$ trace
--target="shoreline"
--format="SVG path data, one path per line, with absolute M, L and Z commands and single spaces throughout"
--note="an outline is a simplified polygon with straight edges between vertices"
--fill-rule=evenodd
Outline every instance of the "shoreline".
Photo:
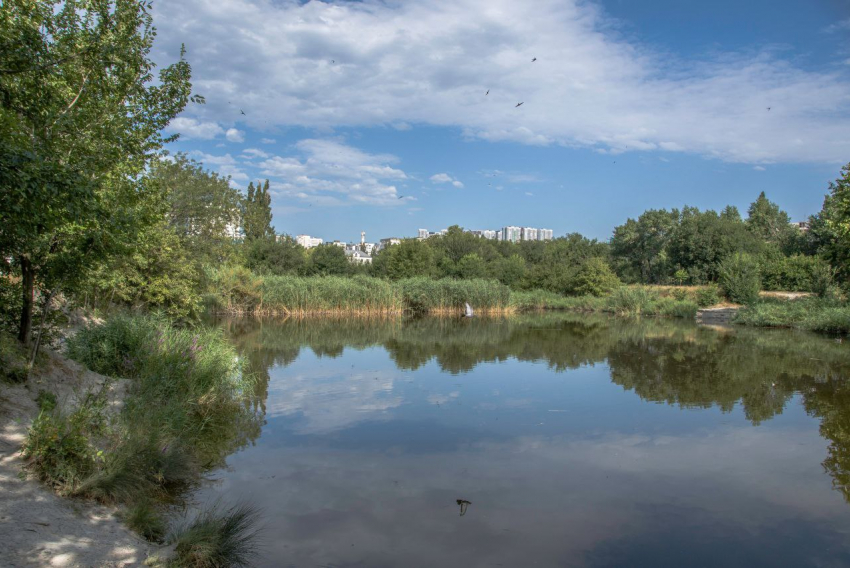
M 117 508 L 98 504 L 90 500 L 74 499 L 60 495 L 28 473 L 20 451 L 30 426 L 40 411 L 36 399 L 40 387 L 49 385 L 62 406 L 73 406 L 77 401 L 77 396 L 108 381 L 113 383 L 109 390 L 109 402 L 112 412 L 120 409 L 127 382 L 113 380 L 93 372 L 55 352 L 45 349 L 46 362 L 36 368 L 28 381 L 18 384 L 3 383 L 0 393 L 0 542 L 4 543 L 4 561 L 15 566 L 105 567 L 142 566 L 148 558 L 161 553 L 165 548 L 146 541 L 136 535 L 116 516 Z

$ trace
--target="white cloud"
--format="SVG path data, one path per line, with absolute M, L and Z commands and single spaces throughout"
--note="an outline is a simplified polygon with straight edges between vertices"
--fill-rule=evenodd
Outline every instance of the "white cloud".
M 453 178 L 445 173 L 441 173 L 433 175 L 429 178 L 435 184 L 449 183 L 453 186 L 457 188 L 463 188 L 464 184 L 458 180 Z
M 305 139 L 294 145 L 295 156 L 272 156 L 260 163 L 261 172 L 273 179 L 272 188 L 276 193 L 320 205 L 339 205 L 347 202 L 383 205 L 398 205 L 407 199 L 399 199 L 395 183 L 407 179 L 405 172 L 390 165 L 398 161 L 397 157 L 387 154 L 369 154 L 337 140 L 317 139 Z
M 157 57 L 171 61 L 186 41 L 197 91 L 218 94 L 188 112 L 225 122 L 239 120 L 252 127 L 329 127 L 419 124 L 457 127 L 468 136 L 488 140 L 510 140 L 528 144 L 559 144 L 612 150 L 686 152 L 738 162 L 844 162 L 850 142 L 850 81 L 839 72 L 803 69 L 793 53 L 785 60 L 778 51 L 721 53 L 688 60 L 657 51 L 632 36 L 624 36 L 597 3 L 577 0 L 540 0 L 534 3 L 511 0 L 451 0 L 396 2 L 257 2 L 250 0 L 184 0 L 153 5 L 158 29 Z
M 266 138 L 262 138 L 261 141 L 264 144 L 272 144 L 276 143 L 276 140 L 274 139 Z
M 219 155 L 208 154 L 201 151 L 192 151 L 188 155 L 195 160 L 204 164 L 205 167 L 217 172 L 224 177 L 229 176 L 231 179 L 231 186 L 238 187 L 247 184 L 250 179 L 248 175 L 238 164 L 237 160 L 229 154 Z
M 754 166 L 754 168 L 753 169 L 757 171 L 765 171 L 766 169 L 765 167 L 761 166 Z
M 204 122 L 188 117 L 177 117 L 170 123 L 166 129 L 168 132 L 181 134 L 182 138 L 187 139 L 212 139 L 223 133 L 224 129 L 216 122 Z
M 228 141 L 233 142 L 240 143 L 244 142 L 244 132 L 241 131 L 235 128 L 231 128 L 226 131 L 225 137 Z
M 255 148 L 251 148 L 243 150 L 243 156 L 249 159 L 254 158 L 268 158 L 271 156 L 266 152 Z
M 533 196 L 534 194 L 530 192 L 524 192 L 526 196 Z

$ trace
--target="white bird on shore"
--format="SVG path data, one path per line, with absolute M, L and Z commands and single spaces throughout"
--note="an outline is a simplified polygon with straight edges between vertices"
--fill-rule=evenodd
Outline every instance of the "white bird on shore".
M 467 303 L 465 303 L 465 310 L 464 317 L 473 317 L 473 310 L 471 306 Z

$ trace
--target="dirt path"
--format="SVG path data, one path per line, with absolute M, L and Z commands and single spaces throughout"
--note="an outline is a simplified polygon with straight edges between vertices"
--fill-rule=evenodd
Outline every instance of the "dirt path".
M 156 553 L 157 547 L 148 544 L 123 526 L 112 509 L 58 496 L 33 479 L 24 478 L 19 450 L 29 426 L 38 413 L 35 398 L 40 388 L 56 393 L 60 404 L 73 404 L 79 395 L 102 384 L 105 378 L 55 354 L 49 353 L 46 367 L 25 385 L 10 385 L 0 382 L 0 567 L 40 566 L 95 567 L 142 566 L 148 556 Z M 112 405 L 118 407 L 126 383 L 120 382 L 111 388 L 110 399 Z

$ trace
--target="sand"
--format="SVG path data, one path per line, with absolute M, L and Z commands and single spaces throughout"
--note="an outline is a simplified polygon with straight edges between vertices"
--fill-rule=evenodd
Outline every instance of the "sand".
M 105 377 L 87 370 L 81 366 L 54 353 L 48 351 L 46 364 L 25 385 L 0 384 L 0 567 L 38 566 L 95 567 L 142 566 L 149 555 L 158 554 L 161 549 L 144 541 L 121 524 L 114 509 L 79 500 L 61 497 L 37 481 L 26 476 L 20 450 L 28 428 L 39 412 L 35 401 L 39 388 L 55 392 L 60 405 L 73 405 L 80 395 L 103 384 Z M 119 381 L 111 387 L 109 395 L 112 408 L 118 410 L 127 382 Z

